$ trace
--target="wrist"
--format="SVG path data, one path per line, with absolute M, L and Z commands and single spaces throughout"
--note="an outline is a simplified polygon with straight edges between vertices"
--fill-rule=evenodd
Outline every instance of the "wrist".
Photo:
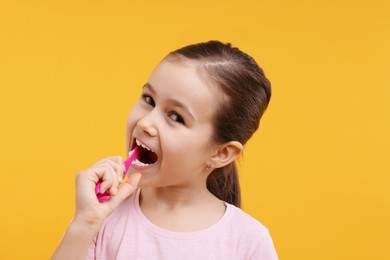
M 69 228 L 78 230 L 82 230 L 84 232 L 96 234 L 99 230 L 103 222 L 103 219 L 92 217 L 81 216 L 76 214 L 69 226 Z

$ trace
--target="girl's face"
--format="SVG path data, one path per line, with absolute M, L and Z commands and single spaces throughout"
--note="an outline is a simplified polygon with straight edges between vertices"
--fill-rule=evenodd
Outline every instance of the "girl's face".
M 184 187 L 196 185 L 205 185 L 208 174 L 206 167 L 215 146 L 211 139 L 213 132 L 213 118 L 219 101 L 215 86 L 208 86 L 205 81 L 198 73 L 194 65 L 189 62 L 177 62 L 165 60 L 155 68 L 149 80 L 143 87 L 141 97 L 135 104 L 128 117 L 127 124 L 127 143 L 128 151 L 132 150 L 138 145 L 140 153 L 130 168 L 129 173 L 138 172 L 143 174 L 139 186 L 144 187 L 162 187 L 171 186 Z

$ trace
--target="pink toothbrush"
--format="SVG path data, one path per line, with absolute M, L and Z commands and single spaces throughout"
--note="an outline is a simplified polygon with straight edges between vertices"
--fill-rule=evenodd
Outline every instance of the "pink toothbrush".
M 103 202 L 109 199 L 111 195 L 110 194 L 109 190 L 106 190 L 102 195 L 100 192 L 100 188 L 102 181 L 99 181 L 96 185 L 95 189 L 95 193 L 99 202 Z M 138 146 L 136 146 L 132 153 L 129 157 L 125 162 L 125 170 L 123 173 L 123 177 L 121 178 L 125 178 L 126 175 L 129 168 L 131 164 L 136 158 L 139 152 L 138 151 Z

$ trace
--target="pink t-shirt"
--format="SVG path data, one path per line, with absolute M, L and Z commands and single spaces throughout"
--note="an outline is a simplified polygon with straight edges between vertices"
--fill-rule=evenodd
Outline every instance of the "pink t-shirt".
M 193 232 L 174 232 L 160 228 L 149 221 L 143 214 L 139 205 L 139 199 L 140 189 L 125 200 L 105 221 L 89 249 L 87 259 L 162 259 L 167 260 L 216 259 L 220 260 L 229 259 L 245 259 L 268 260 L 278 259 L 272 240 L 266 227 L 240 209 L 226 202 L 226 211 L 222 218 L 214 225 L 206 229 Z

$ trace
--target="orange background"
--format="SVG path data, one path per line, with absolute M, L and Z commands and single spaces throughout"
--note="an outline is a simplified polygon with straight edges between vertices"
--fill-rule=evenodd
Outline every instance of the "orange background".
M 273 84 L 273 95 L 269 109 L 264 116 L 260 130 L 247 145 L 239 164 L 243 194 L 243 208 L 270 228 L 280 259 L 344 259 L 390 259 L 389 243 L 390 223 L 389 161 L 390 95 L 390 2 L 385 0 L 361 1 L 344 0 L 318 1 L 151 1 L 27 1 L 0 1 L 0 144 L 1 186 L 0 259 L 48 259 L 56 247 L 74 212 L 74 175 L 102 157 L 113 155 L 125 155 L 125 125 L 127 114 L 155 65 L 170 51 L 188 44 L 213 39 L 230 42 L 252 55 L 264 69 Z

